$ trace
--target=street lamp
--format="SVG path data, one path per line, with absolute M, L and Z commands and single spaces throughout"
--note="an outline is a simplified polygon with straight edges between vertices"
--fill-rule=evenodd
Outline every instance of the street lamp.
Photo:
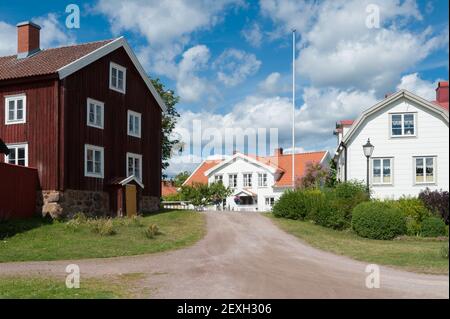
M 366 144 L 364 145 L 363 146 L 364 155 L 366 156 L 367 160 L 367 169 L 366 186 L 368 194 L 369 194 L 370 190 L 369 185 L 369 160 L 372 155 L 374 148 L 374 146 L 370 143 L 370 139 L 368 139 Z

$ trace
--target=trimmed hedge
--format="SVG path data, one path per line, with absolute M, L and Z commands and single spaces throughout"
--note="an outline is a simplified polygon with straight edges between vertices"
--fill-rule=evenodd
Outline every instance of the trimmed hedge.
M 417 236 L 421 234 L 422 226 L 422 222 L 426 219 L 433 215 L 425 206 L 423 202 L 419 198 L 409 197 L 403 197 L 399 199 L 394 201 L 386 201 L 394 207 L 398 208 L 406 217 L 407 231 L 407 235 L 412 236 Z
M 304 220 L 308 212 L 308 210 L 306 206 L 305 197 L 302 192 L 289 190 L 284 192 L 278 201 L 276 201 L 273 207 L 273 212 L 274 216 L 278 217 L 282 217 L 292 219 L 297 219 Z
M 430 217 L 426 219 L 425 219 L 422 224 L 421 235 L 424 237 L 434 237 L 443 236 L 447 235 L 447 231 L 446 226 L 444 222 L 441 218 L 435 217 Z
M 374 201 L 369 202 L 364 202 L 359 204 L 353 209 L 352 218 L 352 228 L 359 236 L 374 239 L 388 240 L 406 234 L 406 219 L 403 213 L 397 208 L 386 202 Z

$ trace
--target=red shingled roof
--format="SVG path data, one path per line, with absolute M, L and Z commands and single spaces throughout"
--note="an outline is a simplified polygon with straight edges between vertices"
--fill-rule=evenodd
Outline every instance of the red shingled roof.
M 290 186 L 292 185 L 292 154 L 284 154 L 282 155 L 277 155 L 262 157 L 257 157 L 253 155 L 247 155 L 250 157 L 260 161 L 260 162 L 278 169 L 281 174 L 280 178 L 276 181 L 275 186 L 281 187 Z M 318 151 L 320 152 L 301 153 L 295 154 L 295 173 L 296 177 L 302 177 L 305 173 L 306 165 L 309 163 L 319 163 L 324 157 L 326 153 L 325 151 Z M 188 179 L 185 183 L 187 185 L 191 185 L 194 183 L 208 183 L 208 177 L 204 175 L 205 172 L 225 160 L 223 160 L 205 160 Z
M 0 81 L 3 80 L 13 79 L 41 75 L 48 75 L 56 73 L 61 68 L 75 61 L 92 52 L 109 43 L 114 40 L 104 40 L 106 41 L 101 41 L 49 49 L 43 50 L 27 58 L 17 59 L 17 55 L 0 57 Z

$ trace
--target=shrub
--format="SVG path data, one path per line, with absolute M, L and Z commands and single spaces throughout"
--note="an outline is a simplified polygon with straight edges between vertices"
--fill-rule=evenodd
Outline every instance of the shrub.
M 151 239 L 155 237 L 156 235 L 160 234 L 160 232 L 158 226 L 155 224 L 150 224 L 145 230 L 145 234 L 147 238 Z
M 89 225 L 94 233 L 100 234 L 102 236 L 108 236 L 116 234 L 112 220 L 113 219 L 109 219 L 101 218 L 102 219 L 97 219 L 89 220 Z
M 334 189 L 334 195 L 329 197 L 332 201 L 331 205 L 335 216 L 334 217 L 338 222 L 334 228 L 345 228 L 350 227 L 353 209 L 359 204 L 369 200 L 369 196 L 366 189 L 365 185 L 359 182 L 355 181 L 348 181 L 350 182 L 339 183 Z
M 440 218 L 436 217 L 428 217 L 430 218 L 425 219 L 422 224 L 421 235 L 425 237 L 432 237 L 445 236 L 447 232 L 445 223 Z
M 289 190 L 284 192 L 278 201 L 276 201 L 273 208 L 273 212 L 274 216 L 278 217 L 282 217 L 291 219 L 295 219 L 304 220 L 308 213 L 308 209 L 304 191 L 300 190 Z
M 449 191 L 432 191 L 428 188 L 427 188 L 419 193 L 419 199 L 423 201 L 424 205 L 432 212 L 440 216 L 448 226 L 449 222 Z
M 373 239 L 381 239 L 385 240 L 392 239 L 400 235 L 404 235 L 406 232 L 406 218 L 399 209 L 386 202 L 374 201 L 369 202 L 364 202 L 359 204 L 353 209 L 351 225 L 354 231 L 360 236 Z
M 66 221 L 65 228 L 67 229 L 74 232 L 79 230 L 80 226 L 81 226 L 81 222 L 79 220 L 75 219 L 72 219 L 67 222 Z
M 407 197 L 403 197 L 398 200 L 389 202 L 394 206 L 398 208 L 406 217 L 407 229 L 407 235 L 411 236 L 415 236 L 421 234 L 422 223 L 425 219 L 431 216 L 431 212 L 427 209 L 422 201 L 418 198 Z

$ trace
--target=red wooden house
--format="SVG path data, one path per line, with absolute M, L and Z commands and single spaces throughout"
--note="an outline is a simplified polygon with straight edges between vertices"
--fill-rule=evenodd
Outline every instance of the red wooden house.
M 16 55 L 0 57 L 0 136 L 12 152 L 7 156 L 0 156 L 0 161 L 37 168 L 39 173 L 40 190 L 38 194 L 41 199 L 39 205 L 40 213 L 54 215 L 71 214 L 81 211 L 90 214 L 131 214 L 136 210 L 149 211 L 158 209 L 161 192 L 161 119 L 165 106 L 135 55 L 123 37 L 116 39 L 50 49 L 40 50 L 39 39 L 40 27 L 31 22 L 18 23 L 18 51 Z

